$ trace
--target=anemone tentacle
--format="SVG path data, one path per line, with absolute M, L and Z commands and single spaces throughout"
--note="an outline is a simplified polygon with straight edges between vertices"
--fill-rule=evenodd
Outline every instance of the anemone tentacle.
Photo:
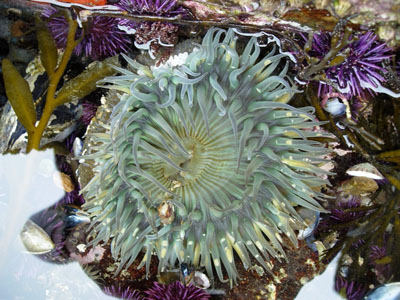
M 110 238 L 112 255 L 121 261 L 119 270 L 133 263 L 142 250 L 147 250 L 139 266 L 149 265 L 152 252 L 159 256 L 159 270 L 184 262 L 190 264 L 204 266 L 212 278 L 214 269 L 220 281 L 236 282 L 239 276 L 235 264 L 235 251 L 246 268 L 251 267 L 251 256 L 268 271 L 268 256 L 285 257 L 283 234 L 296 246 L 297 240 L 293 227 L 304 222 L 293 207 L 298 206 L 321 211 L 318 201 L 323 195 L 314 191 L 314 187 L 326 182 L 316 175 L 328 173 L 317 167 L 326 151 L 322 144 L 307 138 L 322 135 L 310 130 L 321 123 L 315 120 L 312 107 L 294 108 L 286 103 L 296 91 L 287 77 L 288 57 L 278 51 L 276 45 L 263 58 L 255 37 L 251 38 L 241 53 L 237 51 L 238 38 L 233 30 L 211 28 L 205 36 L 201 46 L 189 55 L 184 65 L 171 68 L 149 68 L 123 55 L 131 70 L 121 70 L 122 75 L 106 78 L 100 84 L 124 93 L 119 104 L 113 108 L 110 127 L 105 129 L 108 134 L 92 134 L 92 153 L 84 158 L 96 160 L 95 175 L 84 189 L 88 201 L 84 208 L 93 215 L 92 229 L 96 237 L 91 243 L 107 242 Z M 156 208 L 163 203 L 173 206 L 174 220 L 166 225 Z

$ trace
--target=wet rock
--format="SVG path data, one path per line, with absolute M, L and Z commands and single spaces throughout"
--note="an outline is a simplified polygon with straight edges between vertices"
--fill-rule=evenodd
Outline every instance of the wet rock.
M 28 63 L 34 59 L 37 53 L 37 49 L 25 49 L 17 46 L 13 44 L 11 44 L 9 48 L 8 59 L 12 61 L 13 63 L 17 65 L 21 65 L 21 67 L 25 67 Z M 23 70 L 25 69 L 21 70 L 19 71 L 25 71 Z
M 111 90 L 105 97 L 102 97 L 101 101 L 102 105 L 98 107 L 95 117 L 92 120 L 87 129 L 86 136 L 88 136 L 95 132 L 104 132 L 104 128 L 96 124 L 108 124 L 108 122 L 112 109 L 119 100 L 119 93 Z M 95 161 L 85 160 L 85 162 L 80 164 L 77 171 L 78 175 L 78 180 L 81 188 L 84 188 L 93 176 L 93 171 L 92 171 Z M 91 153 L 91 146 L 93 142 L 90 138 L 86 138 L 83 146 L 82 155 L 86 155 Z
M 16 116 L 14 111 L 8 101 L 4 106 L 0 121 L 0 153 L 25 151 L 27 140 L 27 136 L 25 128 L 21 125 Z M 56 109 L 50 119 L 50 121 L 41 141 L 41 146 L 52 142 L 59 141 L 63 141 L 66 137 L 72 133 L 80 116 L 77 116 L 78 106 L 77 102 L 73 103 L 69 103 L 61 106 Z
M 342 183 L 343 184 L 339 187 L 338 191 L 343 193 L 345 194 L 357 196 L 362 195 L 368 194 L 376 191 L 379 187 L 375 180 L 371 179 L 372 178 L 360 177 L 354 177 L 350 179 Z
M 246 271 L 239 261 L 237 267 L 241 280 L 231 289 L 226 285 L 217 282 L 215 288 L 218 289 L 224 289 L 227 297 L 211 299 L 228 299 L 232 300 L 255 299 L 282 300 L 293 300 L 296 296 L 303 285 L 322 272 L 325 267 L 318 259 L 318 254 L 309 249 L 304 241 L 299 241 L 299 249 L 291 249 L 286 251 L 287 257 L 287 261 L 283 260 L 280 262 L 272 257 L 268 263 L 272 266 L 272 275 L 266 272 L 262 275 L 259 274 L 252 268 Z

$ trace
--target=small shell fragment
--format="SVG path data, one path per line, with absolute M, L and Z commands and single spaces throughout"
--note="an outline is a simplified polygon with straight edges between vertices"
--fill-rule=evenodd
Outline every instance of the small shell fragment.
M 22 230 L 20 234 L 21 239 L 26 249 L 30 253 L 39 255 L 47 253 L 51 251 L 56 247 L 54 243 L 46 232 L 39 226 L 35 223 L 30 220 L 28 220 L 24 225 Z
M 73 152 L 75 157 L 81 156 L 82 155 L 83 147 L 83 141 L 78 137 L 77 136 L 74 140 L 73 145 Z
M 171 202 L 167 201 L 164 200 L 159 206 L 158 209 L 158 214 L 160 218 L 161 223 L 165 224 L 163 225 L 168 225 L 172 223 L 173 222 L 175 217 L 174 208 L 173 204 Z
M 62 172 L 54 172 L 53 175 L 53 181 L 56 186 L 61 189 L 68 193 L 73 191 L 75 188 L 70 176 Z
M 357 177 L 364 177 L 373 179 L 377 180 L 381 180 L 385 177 L 380 173 L 376 167 L 369 163 L 361 163 L 356 165 L 354 165 L 345 172 L 349 175 Z
M 201 289 L 207 289 L 211 286 L 209 278 L 204 273 L 197 271 L 195 271 L 193 281 L 194 285 Z

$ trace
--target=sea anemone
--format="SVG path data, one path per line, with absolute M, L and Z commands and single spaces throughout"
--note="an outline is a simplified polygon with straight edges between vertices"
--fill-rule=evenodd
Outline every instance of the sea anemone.
M 198 288 L 191 284 L 186 286 L 179 281 L 177 281 L 170 284 L 166 285 L 154 282 L 153 286 L 149 290 L 145 291 L 146 297 L 143 299 L 148 300 L 205 300 L 210 299 L 210 295 L 203 290 Z
M 79 38 L 83 34 L 82 40 L 76 47 L 74 50 L 74 54 L 78 55 L 84 55 L 95 60 L 103 59 L 109 57 L 114 56 L 122 52 L 127 52 L 131 41 L 130 37 L 123 31 L 118 29 L 119 19 L 105 16 L 96 16 L 89 18 L 84 27 L 84 30 L 78 29 L 76 38 Z M 67 20 L 58 10 L 53 7 L 50 7 L 43 11 L 43 16 L 48 19 L 47 25 L 55 41 L 58 48 L 64 49 L 66 45 L 68 32 L 69 28 Z
M 256 37 L 252 37 L 239 54 L 236 47 L 238 40 L 235 31 L 212 28 L 207 33 L 198 49 L 193 51 L 182 66 L 151 68 L 144 66 L 124 55 L 131 70 L 119 69 L 123 75 L 106 78 L 101 84 L 123 92 L 120 102 L 113 109 L 110 125 L 101 124 L 106 132 L 91 133 L 88 137 L 92 152 L 82 158 L 95 160 L 94 176 L 83 190 L 88 202 L 83 206 L 92 216 L 92 233 L 95 237 L 89 244 L 111 241 L 111 252 L 120 262 L 118 272 L 125 266 L 130 266 L 144 249 L 146 253 L 138 267 L 146 266 L 148 273 L 151 255 L 155 252 L 159 259 L 159 270 L 185 262 L 189 265 L 203 266 L 212 280 L 214 267 L 220 280 L 224 283 L 223 265 L 232 285 L 238 277 L 235 262 L 234 250 L 246 269 L 251 266 L 251 255 L 268 271 L 266 260 L 271 255 L 279 260 L 286 255 L 282 247 L 289 239 L 296 247 L 298 242 L 293 227 L 304 223 L 293 206 L 301 206 L 318 211 L 323 211 L 317 200 L 324 197 L 314 188 L 327 182 L 315 175 L 327 173 L 315 165 L 325 160 L 320 157 L 328 151 L 318 142 L 307 139 L 322 135 L 312 130 L 319 122 L 315 121 L 312 107 L 295 108 L 285 103 L 295 91 L 286 79 L 289 62 L 288 56 L 280 52 L 276 44 L 270 43 L 270 52 L 263 56 Z
M 379 41 L 377 36 L 372 31 L 356 36 L 355 41 L 350 43 L 343 49 L 339 52 L 338 57 L 345 57 L 344 61 L 339 64 L 329 67 L 325 70 L 326 78 L 335 84 L 341 93 L 347 95 L 348 97 L 357 96 L 365 97 L 365 91 L 372 95 L 376 92 L 380 92 L 381 84 L 386 81 L 382 74 L 386 72 L 384 67 L 384 63 L 389 61 L 391 49 L 383 42 Z M 331 33 L 321 33 L 314 35 L 311 55 L 321 59 L 329 53 L 331 46 Z M 320 81 L 318 93 L 321 97 L 328 93 L 332 93 L 334 90 L 332 86 Z
M 135 290 L 131 290 L 129 287 L 125 288 L 123 288 L 119 285 L 115 286 L 116 285 L 112 285 L 104 288 L 103 290 L 105 294 L 111 296 L 119 298 L 126 300 L 138 300 L 143 299 L 139 291 Z

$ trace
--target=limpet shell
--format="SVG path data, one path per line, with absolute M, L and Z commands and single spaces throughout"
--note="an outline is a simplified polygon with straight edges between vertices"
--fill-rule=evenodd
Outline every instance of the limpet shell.
M 21 231 L 20 235 L 22 242 L 29 253 L 36 254 L 38 255 L 47 253 L 51 251 L 56 247 L 54 243 L 46 232 L 39 226 L 35 223 L 30 220 L 28 220 L 24 225 Z

